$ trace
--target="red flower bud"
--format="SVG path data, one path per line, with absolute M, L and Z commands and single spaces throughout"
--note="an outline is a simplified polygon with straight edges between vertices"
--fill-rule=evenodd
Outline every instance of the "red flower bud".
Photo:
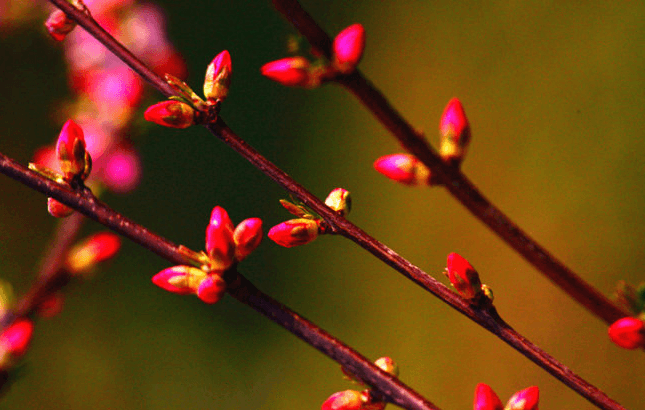
M 626 349 L 635 349 L 641 347 L 645 344 L 645 325 L 643 321 L 639 319 L 631 317 L 625 317 L 613 323 L 609 328 L 609 338 L 617 345 Z
M 147 120 L 163 126 L 184 129 L 194 124 L 194 109 L 187 104 L 179 101 L 167 100 L 150 106 L 144 113 L 144 118 Z
M 279 245 L 285 247 L 292 247 L 306 244 L 317 238 L 319 231 L 319 226 L 317 220 L 303 219 L 295 219 L 284 222 L 271 228 L 268 234 L 269 238 Z
M 96 265 L 97 263 L 105 261 L 114 257 L 120 248 L 121 244 L 121 240 L 116 234 L 109 232 L 101 232 L 91 236 L 83 242 L 75 246 L 69 253 L 67 259 L 67 268 L 73 273 L 78 274 L 87 271 Z
M 335 393 L 328 398 L 321 406 L 321 410 L 361 410 L 363 406 L 362 394 L 360 392 L 351 390 L 344 391 Z
M 55 198 L 48 197 L 47 201 L 47 205 L 49 214 L 57 218 L 62 218 L 70 216 L 75 210 L 62 203 L 54 199 Z
M 514 394 L 509 400 L 506 405 L 505 410 L 538 410 L 539 398 L 539 388 L 536 386 L 532 386 Z
M 353 24 L 340 32 L 335 38 L 333 42 L 333 65 L 341 72 L 347 74 L 355 70 L 363 54 L 365 46 L 365 30 L 361 24 Z
M 178 294 L 189 294 L 196 293 L 197 289 L 206 275 L 202 270 L 191 266 L 179 265 L 161 271 L 152 278 L 154 284 L 170 292 Z
M 405 154 L 392 154 L 380 158 L 375 161 L 374 166 L 377 171 L 389 178 L 395 181 L 408 185 L 418 185 L 429 184 L 430 176 L 430 170 L 413 155 Z
M 89 176 L 89 155 L 86 154 L 86 147 L 83 130 L 72 120 L 68 120 L 63 126 L 56 145 L 56 151 L 61 170 L 65 174 L 65 178 L 69 180 L 77 176 L 83 178 Z
M 262 220 L 258 218 L 249 218 L 238 224 L 233 233 L 233 240 L 235 244 L 235 260 L 240 261 L 247 257 L 250 253 L 258 247 L 262 239 Z
M 216 270 L 226 270 L 233 262 L 235 254 L 235 245 L 233 241 L 233 236 L 234 226 L 226 211 L 221 207 L 217 206 L 212 210 L 210 222 L 206 230 L 206 250 L 212 261 L 212 268 Z
M 226 291 L 226 283 L 220 275 L 216 274 L 210 274 L 204 278 L 200 284 L 197 290 L 197 296 L 204 302 L 209 304 L 213 304 L 220 300 Z
M 483 383 L 479 383 L 476 387 L 474 399 L 474 410 L 503 410 L 503 405 L 497 394 L 493 391 L 491 387 Z
M 204 87 L 204 94 L 207 99 L 213 101 L 218 100 L 224 100 L 227 96 L 231 80 L 232 67 L 230 55 L 228 51 L 224 50 L 216 56 L 208 66 L 205 78 Z
M 466 117 L 462 104 L 457 98 L 453 98 L 449 102 L 442 115 L 440 123 L 440 134 L 441 138 L 440 147 L 440 155 L 444 161 L 456 165 L 460 164 L 464 157 L 471 137 L 469 122 Z
M 67 15 L 61 10 L 59 9 L 52 12 L 45 23 L 45 26 L 50 35 L 57 41 L 62 41 L 76 26 L 76 22 L 68 18 Z
M 309 85 L 310 81 L 310 74 L 309 70 L 310 66 L 308 60 L 302 57 L 290 57 L 268 63 L 262 66 L 260 70 L 262 75 L 283 85 L 295 87 L 305 87 Z
M 30 320 L 24 319 L 18 319 L 1 334 L 0 335 L 0 346 L 6 351 L 17 357 L 21 356 L 26 352 L 33 333 L 33 324 Z
M 447 260 L 447 266 L 448 276 L 451 283 L 460 295 L 466 299 L 472 299 L 482 292 L 481 287 L 482 285 L 477 272 L 467 260 L 458 254 L 453 252 L 448 255 Z

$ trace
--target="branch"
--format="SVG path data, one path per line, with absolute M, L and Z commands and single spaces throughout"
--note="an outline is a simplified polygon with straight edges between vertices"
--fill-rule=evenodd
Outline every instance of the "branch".
M 488 200 L 463 173 L 443 162 L 435 150 L 427 143 L 389 102 L 379 90 L 357 70 L 346 77 L 339 77 L 337 81 L 355 95 L 359 100 L 404 147 L 426 165 L 448 191 L 477 218 L 491 229 L 503 240 L 566 293 L 608 324 L 631 314 L 607 298 L 552 255 L 512 221 Z M 310 43 L 315 50 L 330 59 L 332 42 L 328 36 L 296 0 L 271 0 L 274 6 Z

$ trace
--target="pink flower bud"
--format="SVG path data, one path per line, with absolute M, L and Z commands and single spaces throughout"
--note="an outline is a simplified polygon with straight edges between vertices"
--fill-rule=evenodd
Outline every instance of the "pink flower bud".
M 163 126 L 184 129 L 194 124 L 194 116 L 195 112 L 193 108 L 187 104 L 179 101 L 167 100 L 150 106 L 144 113 L 144 118 L 147 120 Z
M 216 270 L 226 270 L 233 262 L 235 254 L 235 245 L 233 241 L 233 236 L 234 226 L 226 211 L 221 207 L 217 206 L 212 210 L 210 221 L 206 231 L 206 250 L 212 261 L 212 268 Z
M 71 273 L 77 274 L 86 272 L 93 268 L 97 263 L 105 261 L 114 257 L 120 248 L 121 244 L 121 240 L 116 234 L 109 232 L 101 232 L 93 235 L 88 238 L 83 242 L 75 246 L 69 253 L 67 259 L 67 267 Z
M 483 383 L 479 383 L 476 387 L 474 399 L 474 410 L 503 410 L 503 405 L 497 394 L 493 391 L 491 387 Z
M 303 245 L 309 243 L 317 238 L 319 231 L 318 221 L 309 219 L 293 219 L 282 223 L 271 228 L 268 234 L 269 238 L 279 245 L 285 247 L 291 247 Z
M 83 131 L 74 121 L 68 120 L 63 126 L 57 142 L 56 151 L 61 169 L 67 179 L 71 179 L 77 176 L 82 176 L 90 173 L 88 168 L 91 164 L 88 164 L 89 156 L 86 155 L 86 148 Z
M 422 185 L 429 184 L 430 176 L 430 170 L 413 155 L 405 154 L 391 154 L 380 158 L 375 161 L 374 166 L 377 171 L 389 178 L 393 180 L 410 186 L 417 185 Z
M 321 410 L 361 410 L 363 406 L 362 394 L 360 392 L 352 390 L 348 390 L 344 391 L 338 392 L 330 396 L 321 406 Z
M 154 284 L 170 292 L 178 294 L 191 294 L 195 293 L 206 275 L 202 270 L 191 266 L 179 265 L 161 271 L 152 278 Z
M 353 24 L 340 32 L 335 38 L 333 42 L 333 65 L 341 72 L 347 74 L 355 70 L 363 54 L 365 46 L 365 30 L 361 24 Z
M 48 211 L 51 216 L 58 218 L 62 218 L 70 216 L 75 210 L 62 203 L 54 199 L 55 198 L 48 197 L 47 202 Z
M 0 335 L 0 346 L 6 351 L 17 357 L 24 355 L 27 349 L 33 333 L 33 324 L 30 320 L 24 319 L 18 319 Z
M 340 215 L 345 216 L 350 212 L 351 208 L 351 197 L 349 191 L 342 188 L 337 188 L 332 190 L 325 200 L 325 204 L 333 210 L 340 214 Z
M 458 254 L 453 252 L 448 255 L 447 260 L 447 266 L 448 276 L 451 283 L 460 295 L 466 299 L 473 299 L 482 292 L 481 288 L 482 286 L 477 272 L 467 260 Z
M 536 386 L 532 386 L 514 394 L 509 400 L 506 405 L 505 410 L 538 410 L 539 398 L 539 388 Z
M 45 21 L 45 26 L 51 37 L 57 41 L 61 41 L 76 27 L 76 23 L 72 20 L 68 18 L 66 14 L 62 10 L 58 9 L 50 14 L 46 22 Z
M 209 304 L 213 304 L 220 300 L 226 291 L 226 283 L 220 275 L 216 274 L 210 274 L 204 278 L 200 284 L 197 290 L 197 296 L 204 302 Z
M 204 94 L 207 99 L 211 101 L 220 100 L 224 100 L 227 96 L 231 80 L 232 67 L 230 55 L 228 51 L 224 50 L 216 56 L 208 66 L 205 78 L 204 87 Z
M 238 262 L 242 260 L 258 247 L 262 239 L 263 234 L 262 231 L 262 220 L 258 218 L 249 218 L 238 224 L 233 233 L 233 240 L 235 244 L 235 258 Z
M 453 98 L 449 102 L 442 115 L 440 123 L 440 134 L 441 138 L 440 147 L 440 155 L 444 161 L 456 165 L 460 164 L 464 157 L 471 137 L 469 122 L 466 117 L 462 104 L 457 98 Z
M 389 357 L 381 357 L 374 362 L 375 365 L 380 368 L 384 371 L 398 378 L 399 370 L 398 365 Z
M 644 346 L 645 342 L 645 325 L 643 321 L 639 319 L 631 317 L 625 317 L 613 323 L 609 328 L 609 338 L 617 345 L 626 349 L 635 349 Z
M 305 87 L 309 85 L 310 79 L 310 66 L 308 60 L 302 57 L 290 57 L 268 63 L 262 66 L 260 70 L 262 75 L 285 86 L 300 87 Z

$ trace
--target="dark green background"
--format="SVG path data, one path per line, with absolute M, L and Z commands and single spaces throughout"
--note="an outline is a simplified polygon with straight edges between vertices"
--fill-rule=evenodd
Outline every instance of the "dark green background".
M 620 278 L 636 284 L 643 279 L 645 148 L 645 7 L 642 2 L 538 2 L 308 1 L 302 3 L 330 34 L 350 24 L 361 21 L 367 32 L 367 50 L 360 68 L 436 147 L 438 119 L 449 98 L 459 96 L 472 123 L 473 141 L 463 169 L 485 193 L 527 231 L 608 296 Z M 285 40 L 293 30 L 265 1 L 158 1 L 167 9 L 170 37 L 189 62 L 191 85 L 200 90 L 205 67 L 222 48 L 231 51 L 235 76 L 222 116 L 238 134 L 321 198 L 338 185 L 354 193 L 353 221 L 441 281 L 446 255 L 453 250 L 467 257 L 494 290 L 500 314 L 523 334 L 628 408 L 642 409 L 644 353 L 621 350 L 608 341 L 606 325 L 578 306 L 480 224 L 442 189 L 406 188 L 383 178 L 371 168 L 375 158 L 401 148 L 349 93 L 334 85 L 311 91 L 283 88 L 259 76 L 260 65 L 285 55 Z M 153 286 L 149 279 L 169 263 L 127 241 L 119 257 L 90 281 L 70 288 L 62 315 L 38 323 L 24 376 L 0 403 L 2 409 L 316 409 L 333 392 L 350 388 L 333 362 L 229 296 L 215 306 L 205 306 L 196 298 L 171 295 Z M 531 385 L 540 386 L 542 409 L 592 409 L 591 405 L 516 352 L 344 238 L 325 237 L 305 247 L 284 250 L 268 240 L 239 269 L 259 287 L 371 358 L 390 355 L 401 365 L 401 379 L 444 409 L 470 409 L 476 383 L 487 382 L 506 400 L 513 392 Z M 107 195 L 103 198 L 117 210 L 175 242 L 200 250 L 212 206 L 223 205 L 236 223 L 250 216 L 262 217 L 267 228 L 289 217 L 277 202 L 285 192 L 201 128 L 174 130 L 147 125 L 138 143 L 145 169 L 140 189 L 128 196 Z M 53 142 L 62 124 L 56 113 L 67 92 L 61 50 L 36 26 L 2 34 L 0 54 L 0 151 L 26 164 L 37 147 Z M 19 292 L 26 291 L 55 222 L 46 212 L 44 197 L 2 176 L 0 180 L 0 272 Z M 91 221 L 84 232 L 101 229 Z

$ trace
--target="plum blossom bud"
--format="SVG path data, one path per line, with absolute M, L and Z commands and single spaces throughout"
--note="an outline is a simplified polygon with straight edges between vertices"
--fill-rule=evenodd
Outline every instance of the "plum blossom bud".
M 310 83 L 310 65 L 308 60 L 303 57 L 290 57 L 270 62 L 262 66 L 260 70 L 262 75 L 285 86 L 298 87 L 307 87 Z
M 70 216 L 75 210 L 51 197 L 48 197 L 47 202 L 47 206 L 49 214 L 57 218 L 62 218 Z
M 268 234 L 269 238 L 279 245 L 285 247 L 291 247 L 304 245 L 316 239 L 319 233 L 319 222 L 315 220 L 302 218 L 300 219 L 293 219 L 282 223 L 271 228 Z
M 350 212 L 351 208 L 351 197 L 349 191 L 342 188 L 337 188 L 332 190 L 325 200 L 325 204 L 333 210 L 340 214 L 342 216 L 346 216 Z
M 430 183 L 430 170 L 414 156 L 409 154 L 391 154 L 380 158 L 375 161 L 374 166 L 377 171 L 389 178 L 393 180 L 410 186 L 419 185 L 425 185 Z
M 235 254 L 235 245 L 233 239 L 234 226 L 226 211 L 221 206 L 217 206 L 212 210 L 210 221 L 206 231 L 206 250 L 211 259 L 211 267 L 216 270 L 224 270 L 231 266 L 233 262 Z
M 204 96 L 210 101 L 223 100 L 227 97 L 231 79 L 232 68 L 230 55 L 228 51 L 224 50 L 216 56 L 208 66 L 205 78 L 204 87 Z
M 220 300 L 226 291 L 226 283 L 222 277 L 218 274 L 208 274 L 201 282 L 197 290 L 197 296 L 204 302 L 209 304 L 213 304 Z
M 67 16 L 62 10 L 58 9 L 50 14 L 45 24 L 46 29 L 54 40 L 61 41 L 65 39 L 66 35 L 70 33 L 76 26 L 76 22 L 69 18 Z
M 504 410 L 538 410 L 539 398 L 539 388 L 536 386 L 532 386 L 514 394 L 508 401 Z
M 195 111 L 191 106 L 183 102 L 170 100 L 151 105 L 144 113 L 144 118 L 147 120 L 163 126 L 184 129 L 194 124 Z
M 321 406 L 321 410 L 361 410 L 363 406 L 362 394 L 360 392 L 352 390 L 348 390 L 344 391 L 335 393 L 328 398 Z
M 448 103 L 442 115 L 440 123 L 440 135 L 441 139 L 440 146 L 440 155 L 445 162 L 455 165 L 459 165 L 462 161 L 466 153 L 467 148 L 471 138 L 470 126 L 461 102 L 457 98 L 453 98 Z
M 57 142 L 56 149 L 57 156 L 61 169 L 64 174 L 66 179 L 70 180 L 77 176 L 83 179 L 89 175 L 89 169 L 91 166 L 91 162 L 87 153 L 83 130 L 72 120 L 68 120 L 63 126 Z
M 609 338 L 617 345 L 626 349 L 635 349 L 645 345 L 645 325 L 642 320 L 632 317 L 625 317 L 613 323 L 609 328 Z
M 183 295 L 196 293 L 198 288 L 206 275 L 201 269 L 195 267 L 184 265 L 180 265 L 165 269 L 156 274 L 152 279 L 154 284 L 170 292 Z
M 365 46 L 365 30 L 361 24 L 353 24 L 340 32 L 335 38 L 333 42 L 333 65 L 342 73 L 347 74 L 355 70 L 363 54 Z
M 109 232 L 101 232 L 93 235 L 88 238 L 83 242 L 77 245 L 69 252 L 66 263 L 67 267 L 71 273 L 78 274 L 86 272 L 93 268 L 97 263 L 105 261 L 114 257 L 120 248 L 121 244 L 121 240 L 116 234 Z
M 475 392 L 474 401 L 474 410 L 503 410 L 503 405 L 497 394 L 493 391 L 491 387 L 483 383 L 479 383 L 476 388 Z
M 262 239 L 262 220 L 258 218 L 249 218 L 238 224 L 233 233 L 233 240 L 235 244 L 235 258 L 238 262 L 245 258 L 258 247 Z
M 389 357 L 381 357 L 373 363 L 384 371 L 398 378 L 399 370 L 398 365 Z
M 466 299 L 472 299 L 481 294 L 482 290 L 481 289 L 482 285 L 477 272 L 467 260 L 458 254 L 453 252 L 448 255 L 447 260 L 447 270 L 449 279 L 451 283 L 460 295 Z
M 16 357 L 23 356 L 27 349 L 33 333 L 33 324 L 30 320 L 24 319 L 18 319 L 1 334 L 0 335 L 0 348 L 4 351 L 9 353 Z

